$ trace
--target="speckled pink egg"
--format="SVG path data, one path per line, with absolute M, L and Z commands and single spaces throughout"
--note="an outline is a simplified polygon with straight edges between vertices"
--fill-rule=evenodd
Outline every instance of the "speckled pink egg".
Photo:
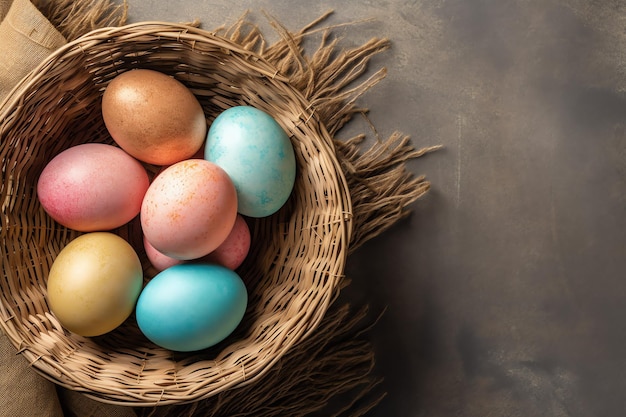
M 225 241 L 215 250 L 201 259 L 204 261 L 219 264 L 233 270 L 237 269 L 244 261 L 249 251 L 251 243 L 251 237 L 249 228 L 243 216 L 238 214 L 235 224 Z
M 142 228 L 146 239 L 155 249 L 163 254 L 176 259 L 186 260 L 199 258 L 213 251 L 226 239 L 233 227 L 237 216 L 237 197 L 234 185 L 224 170 L 215 164 L 201 159 L 189 159 L 173 164 L 164 170 L 153 180 L 144 197 L 140 215 Z
M 123 225 L 139 214 L 143 197 L 149 186 L 149 178 L 145 169 L 138 161 L 116 146 L 98 143 L 88 143 L 72 147 L 55 156 L 44 168 L 38 180 L 37 187 L 38 198 L 45 211 L 57 222 L 71 229 L 85 232 L 110 230 Z

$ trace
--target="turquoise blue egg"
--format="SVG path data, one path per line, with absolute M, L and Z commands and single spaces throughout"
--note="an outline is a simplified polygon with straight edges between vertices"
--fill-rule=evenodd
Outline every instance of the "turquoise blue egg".
M 251 106 L 237 106 L 228 109 L 219 114 L 209 128 L 205 149 L 205 158 L 221 167 L 228 173 L 236 188 L 238 199 L 238 213 L 251 217 L 266 217 L 278 211 L 288 199 L 294 186 L 296 171 L 296 164 L 294 150 L 288 136 L 272 116 Z
M 248 299 L 246 287 L 237 273 L 222 266 L 210 264 L 178 264 L 160 272 L 146 285 L 139 297 L 136 307 L 136 320 L 141 331 L 152 342 L 166 349 L 183 352 L 196 351 L 210 347 L 222 341 L 236 329 L 245 314 Z

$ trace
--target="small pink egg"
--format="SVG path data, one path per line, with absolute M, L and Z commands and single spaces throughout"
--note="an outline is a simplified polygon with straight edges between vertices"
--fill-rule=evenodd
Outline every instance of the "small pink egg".
M 165 270 L 170 267 L 185 262 L 182 260 L 176 259 L 163 254 L 154 248 L 146 238 L 144 235 L 143 242 L 145 251 L 148 259 L 153 267 L 159 271 Z
M 153 181 L 146 193 L 141 208 L 141 224 L 145 237 L 154 248 L 163 254 L 176 259 L 186 260 L 199 258 L 215 250 L 227 237 L 234 225 L 237 214 L 237 197 L 234 185 L 224 170 L 215 164 L 201 159 L 190 159 L 173 164 L 162 171 Z
M 251 242 L 251 237 L 249 228 L 243 216 L 238 214 L 233 228 L 227 238 L 219 247 L 209 254 L 197 259 L 197 261 L 218 264 L 233 270 L 237 269 L 244 261 L 249 251 Z M 185 262 L 185 261 L 170 257 L 156 250 L 144 236 L 144 248 L 147 256 L 153 267 L 159 271 L 162 271 L 172 266 Z
M 44 168 L 38 180 L 37 187 L 38 198 L 45 211 L 57 222 L 72 229 L 85 232 L 110 230 L 123 225 L 139 214 L 143 197 L 149 186 L 149 178 L 145 169 L 138 161 L 116 146 L 98 143 L 88 143 L 72 147 L 55 156 Z
M 243 216 L 238 214 L 235 224 L 225 241 L 215 250 L 202 258 L 203 261 L 219 264 L 233 270 L 237 269 L 244 261 L 249 251 L 251 243 L 251 237 L 249 228 Z

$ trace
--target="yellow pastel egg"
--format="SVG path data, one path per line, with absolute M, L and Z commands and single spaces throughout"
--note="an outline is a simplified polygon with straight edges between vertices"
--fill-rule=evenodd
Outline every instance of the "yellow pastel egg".
M 95 232 L 82 235 L 73 240 L 63 248 L 54 261 L 49 273 L 47 284 L 47 298 L 50 309 L 65 329 L 83 336 L 96 336 L 104 334 L 116 328 L 124 322 L 133 311 L 143 285 L 143 275 L 140 260 L 131 245 L 121 237 L 109 232 Z

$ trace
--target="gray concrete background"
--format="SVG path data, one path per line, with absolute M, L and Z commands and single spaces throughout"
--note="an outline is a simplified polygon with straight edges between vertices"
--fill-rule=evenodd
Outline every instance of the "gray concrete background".
M 362 104 L 370 108 L 372 121 L 383 137 L 398 129 L 412 136 L 415 146 L 444 145 L 444 150 L 410 163 L 413 173 L 426 174 L 434 186 L 429 194 L 413 205 L 413 215 L 360 249 L 350 260 L 346 273 L 354 280 L 345 297 L 371 303 L 375 310 L 387 309 L 372 335 L 378 361 L 376 372 L 384 378 L 389 395 L 370 416 L 620 416 L 626 411 L 626 255 L 626 3 L 622 1 L 551 0 L 279 1 L 129 0 L 130 20 L 201 21 L 207 29 L 234 22 L 246 9 L 263 25 L 265 9 L 289 28 L 297 29 L 330 8 L 336 10 L 329 22 L 338 23 L 375 17 L 375 21 L 338 30 L 345 45 L 356 45 L 372 36 L 390 37 L 394 48 L 375 59 L 374 64 L 388 66 L 388 78 L 363 98 Z

